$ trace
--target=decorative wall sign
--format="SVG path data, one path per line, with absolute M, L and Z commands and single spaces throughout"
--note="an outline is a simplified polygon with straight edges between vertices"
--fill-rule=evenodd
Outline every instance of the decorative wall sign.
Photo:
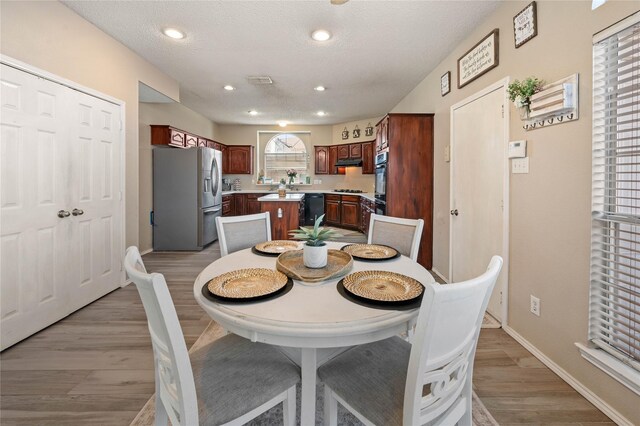
M 537 35 L 537 20 L 536 3 L 534 0 L 513 18 L 515 47 L 518 48 Z
M 342 132 L 342 140 L 345 140 L 349 138 L 349 132 L 346 127 L 345 127 L 343 131 Z
M 356 125 L 353 131 L 353 138 L 359 138 L 361 132 L 357 125 Z
M 451 72 L 449 71 L 442 75 L 441 78 L 441 96 L 444 96 L 450 92 L 450 86 Z
M 498 66 L 499 62 L 499 30 L 495 29 L 473 47 L 458 60 L 458 88 L 465 86 L 485 73 Z
M 370 122 L 369 122 L 366 128 L 365 129 L 365 136 L 372 136 L 373 134 L 373 127 Z

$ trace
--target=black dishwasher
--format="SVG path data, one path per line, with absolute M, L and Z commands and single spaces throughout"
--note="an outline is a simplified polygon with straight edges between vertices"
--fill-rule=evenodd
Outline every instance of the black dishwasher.
M 306 193 L 304 200 L 305 200 L 304 205 L 305 205 L 304 224 L 306 226 L 310 225 L 314 225 L 316 217 L 318 217 L 324 214 L 324 194 L 320 193 Z

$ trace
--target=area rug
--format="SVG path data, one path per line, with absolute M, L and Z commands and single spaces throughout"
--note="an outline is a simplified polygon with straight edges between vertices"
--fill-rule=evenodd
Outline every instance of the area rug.
M 473 426 L 498 426 L 498 424 L 475 393 L 473 391 L 472 408 Z M 249 422 L 250 426 L 282 425 L 282 403 Z M 154 424 L 155 410 L 155 394 L 147 402 L 131 423 L 131 426 L 150 426 Z M 220 337 L 225 335 L 225 331 L 216 323 L 212 321 L 189 350 L 191 352 Z M 338 406 L 338 425 L 345 426 L 358 426 L 363 424 L 358 419 L 339 405 Z M 323 425 L 323 400 L 324 394 L 321 383 L 316 390 L 317 400 L 316 425 Z M 297 424 L 300 425 L 300 390 L 298 385 L 297 404 Z

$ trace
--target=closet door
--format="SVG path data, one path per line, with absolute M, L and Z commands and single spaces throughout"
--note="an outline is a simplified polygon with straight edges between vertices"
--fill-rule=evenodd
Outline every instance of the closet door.
M 71 105 L 69 109 L 71 122 L 70 155 L 70 210 L 72 214 L 71 227 L 71 256 L 72 260 L 70 288 L 72 296 L 70 300 L 71 310 L 76 310 L 118 287 L 120 283 L 121 267 L 121 231 L 122 223 L 121 212 L 120 174 L 121 146 L 120 142 L 121 126 L 120 109 L 117 105 L 77 91 L 70 91 Z
M 0 83 L 0 125 L 1 129 L 0 150 L 0 351 L 48 326 L 121 285 L 122 228 L 121 159 L 122 142 L 121 107 L 70 88 L 2 64 Z
M 59 217 L 59 211 L 68 212 L 70 178 L 68 171 L 69 136 L 67 114 L 69 105 L 65 87 L 3 65 L 1 69 L 0 90 L 1 105 L 0 170 L 1 187 L 0 198 L 0 341 L 2 350 L 67 315 L 69 311 L 68 285 L 70 265 L 69 256 L 72 216 Z

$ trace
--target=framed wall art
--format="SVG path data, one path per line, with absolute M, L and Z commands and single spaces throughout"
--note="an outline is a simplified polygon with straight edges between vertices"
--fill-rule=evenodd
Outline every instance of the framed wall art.
M 458 88 L 461 88 L 468 84 L 492 69 L 498 66 L 499 62 L 499 29 L 494 29 L 460 58 L 457 63 L 458 67 Z
M 515 47 L 518 48 L 537 35 L 538 26 L 537 21 L 536 3 L 534 0 L 513 18 Z
M 347 140 L 349 137 L 349 132 L 346 127 L 345 127 L 343 131 L 342 132 L 342 136 L 341 134 L 342 140 Z
M 361 132 L 358 126 L 356 125 L 353 131 L 353 139 L 360 138 L 360 134 Z
M 441 77 L 441 96 L 444 96 L 450 92 L 451 90 L 450 86 L 451 82 L 451 73 L 452 72 L 448 71 L 443 75 Z
M 373 127 L 370 122 L 369 122 L 366 128 L 365 129 L 365 136 L 372 136 L 373 134 Z

